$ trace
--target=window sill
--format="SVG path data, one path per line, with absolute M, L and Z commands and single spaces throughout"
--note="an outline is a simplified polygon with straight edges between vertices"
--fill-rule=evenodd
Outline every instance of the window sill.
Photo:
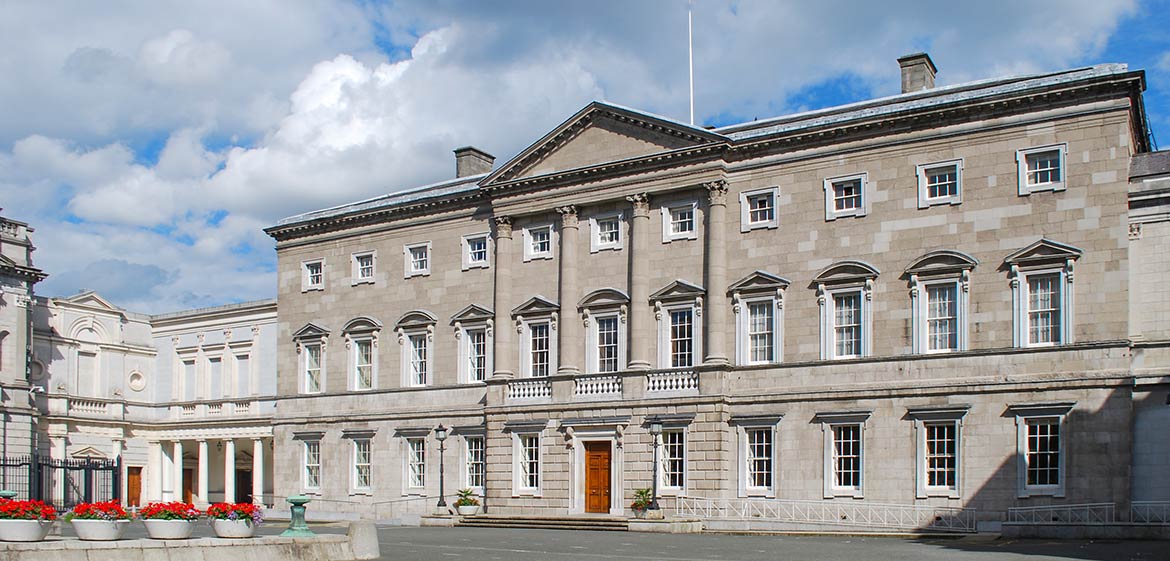
M 851 211 L 831 212 L 826 216 L 826 221 L 832 221 L 843 218 L 860 218 L 865 217 L 867 213 L 859 210 L 857 211 Z
M 407 279 L 418 277 L 425 277 L 430 275 L 430 271 L 426 271 L 424 272 L 419 272 L 409 273 L 403 276 Z
M 1026 487 L 1018 493 L 1017 498 L 1043 497 L 1065 498 L 1065 493 L 1063 488 L 1049 487 Z
M 363 496 L 372 497 L 374 494 L 372 490 L 351 490 L 348 495 L 352 497 L 355 496 Z
M 595 253 L 603 251 L 619 251 L 623 249 L 623 246 L 619 245 L 609 245 L 605 246 L 598 246 L 593 249 L 592 253 Z
M 831 489 L 829 494 L 825 497 L 826 499 L 841 498 L 863 499 L 864 498 L 862 490 L 844 489 Z
M 525 256 L 524 261 L 527 262 L 541 260 L 551 260 L 555 257 L 551 254 L 540 254 L 538 255 L 533 255 Z
M 402 493 L 402 497 L 426 497 L 425 488 L 420 487 L 416 488 L 410 488 L 410 490 L 407 490 Z
M 324 291 L 324 287 L 322 286 L 315 286 L 313 287 L 303 287 L 301 290 L 302 293 L 314 292 L 319 291 Z
M 669 235 L 663 239 L 663 244 L 668 244 L 674 241 L 682 241 L 697 240 L 697 233 L 693 232 L 685 234 L 673 234 Z
M 512 498 L 542 498 L 542 493 L 538 490 L 521 490 L 517 491 L 513 491 Z
M 960 499 L 961 495 L 957 489 L 928 489 L 925 493 L 917 495 L 917 499 L 923 499 L 940 498 L 947 499 Z
M 362 279 L 360 280 L 356 280 L 351 282 L 351 286 L 367 285 L 371 285 L 375 284 L 375 279 Z
M 473 269 L 486 269 L 490 268 L 489 263 L 470 263 L 463 266 L 463 270 L 465 271 Z
M 1021 196 L 1026 196 L 1033 193 L 1044 192 L 1054 192 L 1067 190 L 1064 182 L 1059 182 L 1057 183 L 1051 183 L 1032 185 L 1025 185 L 1021 193 Z

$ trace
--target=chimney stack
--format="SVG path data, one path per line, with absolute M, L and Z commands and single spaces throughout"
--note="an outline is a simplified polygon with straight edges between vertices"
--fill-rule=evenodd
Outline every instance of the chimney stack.
M 467 146 L 454 150 L 456 158 L 456 178 L 477 175 L 490 172 L 493 167 L 495 157 L 481 150 L 470 146 Z
M 909 93 L 933 88 L 937 69 L 930 57 L 927 53 L 921 52 L 903 56 L 898 59 L 901 69 L 901 79 L 902 93 Z

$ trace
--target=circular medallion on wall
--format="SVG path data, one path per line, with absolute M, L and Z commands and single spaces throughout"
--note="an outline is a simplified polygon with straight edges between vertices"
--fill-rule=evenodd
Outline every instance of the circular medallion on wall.
M 146 382 L 145 375 L 141 372 L 137 370 L 132 370 L 128 375 L 128 385 L 131 390 L 138 392 L 143 390 L 146 386 Z
M 45 366 L 38 360 L 33 359 L 29 364 L 29 380 L 41 380 L 45 374 Z

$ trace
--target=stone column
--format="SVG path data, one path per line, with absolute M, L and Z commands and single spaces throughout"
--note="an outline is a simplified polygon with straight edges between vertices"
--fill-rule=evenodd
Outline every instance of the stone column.
M 198 441 L 198 468 L 197 497 L 200 505 L 204 505 L 209 504 L 208 496 L 209 476 L 209 457 L 208 442 L 205 438 Z
M 172 442 L 173 449 L 172 453 L 173 459 L 173 468 L 172 475 L 173 479 L 174 501 L 182 501 L 184 496 L 183 493 L 183 445 L 181 440 L 176 440 Z
M 495 219 L 495 260 L 494 309 L 495 319 L 493 359 L 495 368 L 493 376 L 503 378 L 513 378 L 516 372 L 515 365 L 517 354 L 514 344 L 514 331 L 510 326 L 510 315 L 512 308 L 512 277 L 511 268 L 513 260 L 512 218 L 498 215 Z
M 148 484 L 146 501 L 159 501 L 163 500 L 163 477 L 162 446 L 160 441 L 154 440 L 149 440 L 148 445 L 147 470 Z
M 264 452 L 263 448 L 264 444 L 261 438 L 252 438 L 253 450 L 252 481 L 252 502 L 255 504 L 263 504 L 262 496 L 264 487 L 264 474 L 263 470 L 264 462 Z
M 630 223 L 630 243 L 628 251 L 628 259 L 630 306 L 628 317 L 628 341 L 629 369 L 651 369 L 651 352 L 656 347 L 653 343 L 652 312 L 649 303 L 649 286 L 647 252 L 648 240 L 651 233 L 649 213 L 650 207 L 649 194 L 637 194 L 626 197 L 633 206 L 632 219 Z
M 559 276 L 559 300 L 561 319 L 558 329 L 559 337 L 559 363 L 558 374 L 571 375 L 578 374 L 582 371 L 584 348 L 583 326 L 576 313 L 576 303 L 579 298 L 577 267 L 577 246 L 579 235 L 579 221 L 576 207 L 572 205 L 556 208 L 561 217 Z
M 728 190 L 726 181 L 718 180 L 703 184 L 709 194 L 709 203 L 705 217 L 705 261 L 704 281 L 707 298 L 704 323 L 705 364 L 728 364 L 729 360 L 726 350 L 726 342 L 728 315 L 728 300 L 725 294 L 728 285 L 727 276 L 726 235 L 726 202 Z
M 224 464 L 224 502 L 229 503 L 235 503 L 235 443 L 233 439 L 225 439 L 224 444 L 224 453 L 225 457 Z

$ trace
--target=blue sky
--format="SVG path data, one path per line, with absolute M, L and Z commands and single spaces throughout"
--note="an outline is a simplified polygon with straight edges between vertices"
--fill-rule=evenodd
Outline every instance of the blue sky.
M 6 216 L 35 226 L 36 263 L 50 274 L 37 293 L 64 296 L 89 287 L 129 310 L 153 313 L 275 296 L 274 244 L 260 230 L 285 216 L 448 178 L 453 174 L 452 148 L 471 144 L 506 160 L 592 99 L 602 99 L 683 120 L 687 119 L 686 0 L 562 2 L 453 0 L 408 2 L 277 0 L 130 3 L 92 5 L 50 1 L 14 1 L 0 5 L 0 72 L 0 105 L 9 109 L 0 124 L 0 203 Z M 897 56 L 926 49 L 939 67 L 939 84 L 1116 62 L 1147 71 L 1146 105 L 1156 141 L 1170 148 L 1170 1 L 1113 0 L 957 3 L 944 10 L 935 1 L 801 2 L 696 0 L 695 5 L 696 112 L 699 124 L 721 125 L 894 94 L 898 88 Z

